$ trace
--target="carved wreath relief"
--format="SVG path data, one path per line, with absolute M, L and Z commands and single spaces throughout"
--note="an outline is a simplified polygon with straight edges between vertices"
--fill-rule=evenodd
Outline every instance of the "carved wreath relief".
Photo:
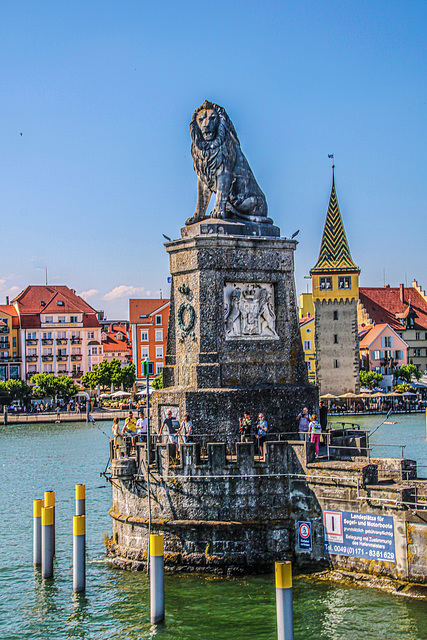
M 226 339 L 278 339 L 279 337 L 276 331 L 276 318 L 274 310 L 274 284 L 240 283 L 226 283 L 224 287 L 224 319 Z

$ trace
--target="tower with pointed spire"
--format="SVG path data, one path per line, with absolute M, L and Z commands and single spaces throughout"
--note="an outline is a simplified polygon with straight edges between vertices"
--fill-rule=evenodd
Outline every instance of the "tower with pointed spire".
M 357 314 L 359 291 L 359 278 L 360 270 L 352 259 L 336 195 L 333 164 L 332 169 L 332 186 L 319 255 L 316 265 L 311 270 L 313 299 L 315 310 L 315 329 L 316 375 L 320 394 L 330 393 L 340 395 L 349 392 L 357 393 L 359 389 L 359 348 Z

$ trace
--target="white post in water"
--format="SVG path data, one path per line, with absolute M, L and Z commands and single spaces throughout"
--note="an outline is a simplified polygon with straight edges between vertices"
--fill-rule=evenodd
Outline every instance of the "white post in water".
M 41 573 L 43 578 L 49 578 L 53 577 L 53 559 L 54 527 L 54 507 L 50 506 L 42 507 L 42 514 L 41 516 L 42 520 L 41 525 L 42 535 L 41 533 L 42 543 Z
M 294 640 L 293 604 L 292 585 L 292 570 L 291 562 L 275 562 L 276 597 L 277 625 L 278 635 L 278 640 Z
M 86 576 L 85 553 L 85 515 L 78 515 L 73 517 L 73 592 L 81 592 L 85 590 Z
M 150 537 L 150 605 L 151 623 L 155 624 L 164 620 L 165 614 L 164 579 L 164 539 L 163 535 L 151 534 Z
M 80 516 L 85 515 L 85 484 L 75 484 L 75 498 L 76 502 L 75 509 L 75 515 Z
M 55 491 L 51 490 L 44 492 L 44 506 L 47 507 L 52 507 L 53 511 L 53 540 L 52 547 L 53 551 L 52 552 L 54 556 L 55 554 Z
M 44 501 L 40 499 L 33 500 L 33 565 L 41 565 L 42 552 L 41 533 L 41 518 L 42 508 L 44 504 Z

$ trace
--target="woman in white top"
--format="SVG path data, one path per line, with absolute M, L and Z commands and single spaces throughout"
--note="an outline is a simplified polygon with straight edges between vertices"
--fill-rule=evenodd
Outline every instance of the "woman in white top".
M 192 422 L 189 415 L 185 413 L 184 418 L 184 419 L 181 423 L 178 433 L 183 439 L 184 443 L 190 443 L 191 441 L 192 431 L 193 427 Z

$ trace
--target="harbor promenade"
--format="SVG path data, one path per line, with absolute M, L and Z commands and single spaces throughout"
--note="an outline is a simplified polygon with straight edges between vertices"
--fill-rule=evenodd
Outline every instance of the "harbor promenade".
M 60 412 L 59 417 L 55 410 L 54 412 L 30 413 L 17 413 L 11 412 L 7 413 L 7 418 L 4 413 L 0 415 L 0 425 L 11 424 L 54 423 L 58 421 L 62 423 L 69 422 L 87 422 L 87 415 L 85 411 L 79 412 Z M 96 421 L 112 420 L 116 417 L 123 419 L 128 416 L 129 410 L 96 410 L 90 412 L 91 417 Z M 137 411 L 134 409 L 134 413 Z

